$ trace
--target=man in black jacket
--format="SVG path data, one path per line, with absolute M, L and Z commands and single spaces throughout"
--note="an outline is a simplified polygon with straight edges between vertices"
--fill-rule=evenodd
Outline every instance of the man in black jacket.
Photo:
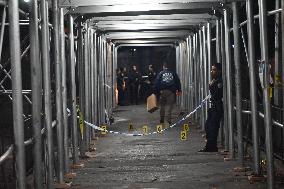
M 211 95 L 210 102 L 211 107 L 208 110 L 208 117 L 205 124 L 206 140 L 207 138 L 206 146 L 202 149 L 198 151 L 200 152 L 216 152 L 218 151 L 217 144 L 218 130 L 219 132 L 220 122 L 223 115 L 223 101 L 222 103 L 223 93 L 222 72 L 222 68 L 220 63 L 216 63 L 212 65 L 211 70 L 211 75 L 212 79 L 210 83 L 209 84 L 209 90 Z
M 160 107 L 161 105 L 160 114 L 160 123 L 164 123 L 166 106 L 168 106 L 167 113 L 167 120 L 170 125 L 171 123 L 171 115 L 174 103 L 175 103 L 175 96 L 176 94 L 180 94 L 181 90 L 181 85 L 180 80 L 177 74 L 169 70 L 166 63 L 164 63 L 163 67 L 163 71 L 160 72 L 156 78 L 154 88 L 155 86 L 155 92 L 159 97 L 160 95 Z
M 137 105 L 139 101 L 139 98 L 138 97 L 139 93 L 138 93 L 141 77 L 140 73 L 137 70 L 137 69 L 136 65 L 133 65 L 132 68 L 129 73 L 129 79 L 130 95 L 130 103 L 133 104 L 135 103 Z

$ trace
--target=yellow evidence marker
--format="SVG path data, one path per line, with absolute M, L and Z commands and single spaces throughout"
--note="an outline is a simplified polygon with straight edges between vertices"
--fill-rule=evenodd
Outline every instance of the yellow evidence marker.
M 129 131 L 133 131 L 134 128 L 132 123 L 129 123 L 128 131 L 131 132 Z
M 163 127 L 163 125 L 157 125 L 157 133 L 162 133 Z
M 106 129 L 107 131 L 107 126 L 102 126 L 100 127 L 104 130 L 100 131 L 102 132 L 100 133 L 104 135 L 107 134 Z
M 189 132 L 189 124 L 184 124 L 183 126 L 183 130 Z
M 146 124 L 144 127 L 143 125 L 143 130 L 144 134 L 147 134 L 148 132 L 148 126 Z
M 180 139 L 183 141 L 187 140 L 187 131 L 181 131 L 181 134 Z

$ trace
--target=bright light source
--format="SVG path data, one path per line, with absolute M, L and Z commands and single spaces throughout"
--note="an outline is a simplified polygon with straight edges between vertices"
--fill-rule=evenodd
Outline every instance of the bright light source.
M 133 49 L 135 53 L 136 50 L 137 49 Z
M 30 0 L 24 0 L 24 2 L 30 2 Z

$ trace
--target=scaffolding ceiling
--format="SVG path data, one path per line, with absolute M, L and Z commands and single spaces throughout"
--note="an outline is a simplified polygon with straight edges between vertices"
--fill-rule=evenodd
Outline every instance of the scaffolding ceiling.
M 214 23 L 220 14 L 219 11 L 225 8 L 227 2 L 232 2 L 232 0 L 148 0 L 137 0 L 133 1 L 125 0 L 60 0 L 60 6 L 68 9 L 68 14 L 76 15 L 80 19 L 81 19 L 91 27 L 104 35 L 104 37 L 116 43 L 127 43 L 132 44 L 136 42 L 147 44 L 155 43 L 174 43 L 178 40 L 183 39 L 190 35 L 199 28 L 207 23 Z

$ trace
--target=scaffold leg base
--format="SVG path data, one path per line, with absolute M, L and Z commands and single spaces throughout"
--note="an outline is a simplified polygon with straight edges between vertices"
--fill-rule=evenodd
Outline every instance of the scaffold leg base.
M 71 168 L 74 169 L 79 169 L 84 167 L 84 164 L 82 163 L 77 163 L 79 164 L 75 164 L 71 165 Z
M 93 152 L 97 150 L 96 149 L 95 147 L 91 147 L 89 150 L 89 152 Z
M 265 176 L 261 175 L 252 175 L 248 176 L 249 183 L 250 182 L 252 183 L 257 182 L 265 182 L 266 178 Z
M 220 155 L 228 155 L 229 151 L 225 150 L 221 150 L 220 152 L 219 150 Z
M 77 176 L 76 173 L 73 172 L 65 174 L 64 178 L 65 176 L 65 179 L 69 179 L 69 180 L 73 179 Z
M 224 157 L 224 161 L 234 161 L 236 159 L 228 157 Z
M 240 166 L 241 167 L 237 167 L 233 168 L 233 171 L 236 172 L 246 172 L 251 170 L 251 168 L 250 167 L 246 167 Z
M 59 189 L 66 189 L 71 188 L 71 184 L 73 183 L 70 182 L 68 183 L 58 183 L 54 184 L 54 188 Z

